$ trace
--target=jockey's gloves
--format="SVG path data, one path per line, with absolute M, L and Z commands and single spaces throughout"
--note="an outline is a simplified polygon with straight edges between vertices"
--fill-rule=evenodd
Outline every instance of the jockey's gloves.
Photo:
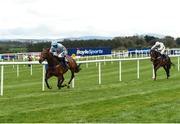
M 58 55 L 59 58 L 64 57 L 64 52 L 63 52 Z
M 54 57 L 55 56 L 58 56 L 57 52 L 53 52 Z

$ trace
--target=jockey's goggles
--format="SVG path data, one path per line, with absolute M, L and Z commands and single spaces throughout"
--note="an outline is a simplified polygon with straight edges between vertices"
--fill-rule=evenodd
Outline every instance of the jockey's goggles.
M 59 47 L 57 45 L 53 45 L 54 49 L 55 48 Z

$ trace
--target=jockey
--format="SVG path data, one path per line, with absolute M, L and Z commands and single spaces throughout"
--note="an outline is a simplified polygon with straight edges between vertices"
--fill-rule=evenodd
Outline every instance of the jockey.
M 53 55 L 54 56 L 58 57 L 60 61 L 61 62 L 63 63 L 61 64 L 65 67 L 67 67 L 67 62 L 68 62 L 66 58 L 67 53 L 68 53 L 66 48 L 60 43 L 56 41 L 52 41 L 50 51 Z
M 153 45 L 151 49 L 153 49 L 157 48 L 158 51 L 163 55 L 164 55 L 165 47 L 163 43 L 158 41 L 154 44 L 156 45 Z

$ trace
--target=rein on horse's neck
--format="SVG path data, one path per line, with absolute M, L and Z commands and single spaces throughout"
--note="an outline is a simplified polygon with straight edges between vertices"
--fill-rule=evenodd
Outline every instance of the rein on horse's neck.
M 155 50 L 154 49 L 152 53 L 154 54 L 151 54 L 155 57 L 153 58 L 157 58 L 161 56 L 160 52 L 159 52 Z
M 49 66 L 53 66 L 58 65 L 58 61 L 55 59 L 51 53 L 48 53 L 48 55 L 46 59 L 48 63 Z
M 161 56 L 161 53 L 157 51 L 156 52 L 155 54 L 157 55 L 157 58 Z

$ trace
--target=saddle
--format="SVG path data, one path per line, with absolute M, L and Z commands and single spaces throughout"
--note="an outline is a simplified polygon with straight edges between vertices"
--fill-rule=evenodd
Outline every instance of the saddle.
M 64 56 L 63 58 L 59 58 L 59 64 L 63 66 L 63 68 L 68 69 L 69 67 L 68 62 Z
M 162 59 L 164 61 L 168 60 L 168 55 L 162 54 L 160 55 L 162 56 L 157 57 L 157 60 L 160 59 L 158 60 Z
M 159 50 L 157 48 L 153 49 L 160 54 L 159 58 L 158 56 L 157 59 L 161 59 L 161 58 L 166 60 L 167 58 L 168 60 L 168 55 L 164 54 L 161 54 Z

